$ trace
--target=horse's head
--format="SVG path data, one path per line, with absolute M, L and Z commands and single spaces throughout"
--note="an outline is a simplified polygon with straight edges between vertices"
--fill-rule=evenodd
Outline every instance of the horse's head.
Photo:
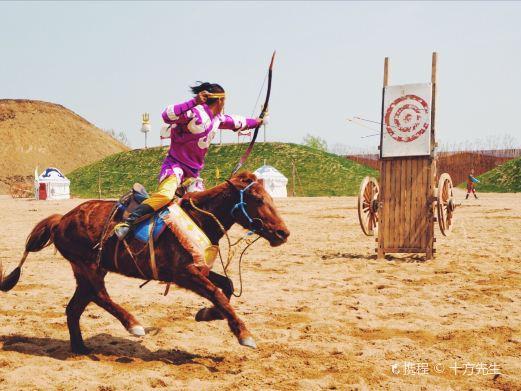
M 254 174 L 247 172 L 243 172 L 229 179 L 227 183 L 235 189 L 237 200 L 232 210 L 232 214 L 235 221 L 245 228 L 251 230 L 261 236 L 268 240 L 271 246 L 277 246 L 286 242 L 290 233 L 275 207 L 272 197 L 268 194 L 264 188 L 262 179 L 258 179 Z

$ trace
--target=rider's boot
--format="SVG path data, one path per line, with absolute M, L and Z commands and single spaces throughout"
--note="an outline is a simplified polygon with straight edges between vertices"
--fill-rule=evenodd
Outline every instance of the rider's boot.
M 137 220 L 146 215 L 154 213 L 154 209 L 149 205 L 145 203 L 143 203 L 136 207 L 136 208 L 129 216 L 125 221 L 117 224 L 114 228 L 114 232 L 116 236 L 117 236 L 119 240 L 123 240 L 127 235 L 134 227 Z
M 466 199 L 470 198 L 469 197 L 469 192 L 468 194 L 467 192 L 465 200 Z

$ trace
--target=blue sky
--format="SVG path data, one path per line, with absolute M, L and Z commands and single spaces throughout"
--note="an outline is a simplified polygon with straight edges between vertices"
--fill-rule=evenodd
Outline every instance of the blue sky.
M 270 106 L 271 122 L 268 128 L 268 140 L 300 142 L 307 133 L 323 137 L 330 146 L 337 144 L 376 152 L 377 137 L 360 138 L 373 133 L 368 129 L 347 123 L 346 118 L 356 116 L 379 120 L 383 63 L 384 56 L 391 57 L 391 85 L 430 81 L 431 51 L 439 52 L 437 138 L 442 143 L 457 144 L 510 136 L 521 140 L 521 126 L 515 116 L 521 108 L 521 3 L 511 2 L 364 2 L 89 2 L 17 3 L 1 2 L 0 7 L 0 98 L 38 99 L 63 104 L 101 128 L 125 131 L 134 148 L 144 145 L 140 129 L 140 113 L 151 112 L 152 127 L 151 144 L 159 145 L 160 112 L 168 104 L 189 99 L 188 86 L 201 79 L 221 83 L 228 92 L 227 112 L 251 116 L 273 49 L 277 50 Z M 228 135 L 224 141 L 234 141 L 235 137 Z

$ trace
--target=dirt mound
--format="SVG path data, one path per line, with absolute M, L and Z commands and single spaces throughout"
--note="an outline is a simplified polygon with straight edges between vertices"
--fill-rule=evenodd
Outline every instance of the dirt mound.
M 89 164 L 111 154 L 129 149 L 80 116 L 60 105 L 41 101 L 4 99 L 0 101 L 0 156 L 0 193 L 5 193 L 13 181 L 19 181 L 20 177 L 31 178 L 37 165 L 40 170 L 48 166 L 54 166 L 66 173 L 81 166 Z

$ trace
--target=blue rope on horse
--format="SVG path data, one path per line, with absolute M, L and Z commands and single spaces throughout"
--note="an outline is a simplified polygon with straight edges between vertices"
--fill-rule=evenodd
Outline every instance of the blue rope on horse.
M 241 211 L 248 221 L 250 225 L 250 232 L 246 235 L 250 235 L 256 232 L 256 229 L 252 227 L 254 223 L 254 220 L 250 217 L 245 208 L 247 204 L 244 200 L 244 194 L 249 188 L 253 186 L 256 182 L 252 182 L 247 186 L 243 189 L 239 191 L 240 198 L 238 203 L 235 204 L 230 213 L 233 217 L 235 209 L 239 209 Z

